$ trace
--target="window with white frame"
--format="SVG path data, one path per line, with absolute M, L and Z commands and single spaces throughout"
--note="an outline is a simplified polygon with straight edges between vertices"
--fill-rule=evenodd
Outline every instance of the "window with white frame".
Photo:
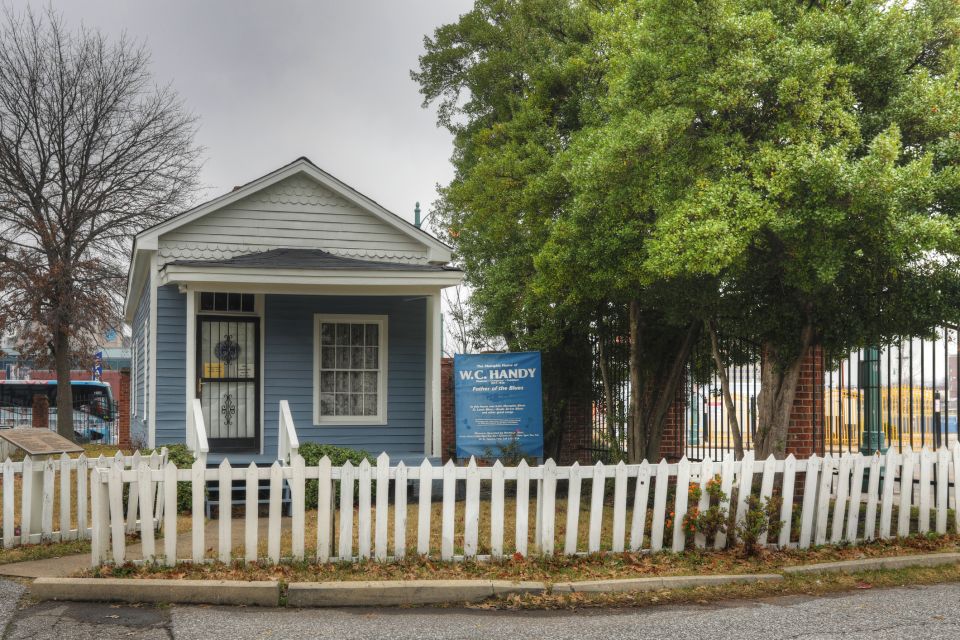
M 316 315 L 314 325 L 314 422 L 318 424 L 386 424 L 386 405 L 387 317 L 376 315 L 349 316 L 343 315 Z

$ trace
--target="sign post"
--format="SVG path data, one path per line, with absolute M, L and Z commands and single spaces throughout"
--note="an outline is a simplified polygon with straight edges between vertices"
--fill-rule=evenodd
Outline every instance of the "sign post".
M 543 424 L 540 352 L 521 352 L 516 353 L 454 355 L 454 372 L 457 457 L 499 458 L 507 451 L 515 455 L 543 459 Z

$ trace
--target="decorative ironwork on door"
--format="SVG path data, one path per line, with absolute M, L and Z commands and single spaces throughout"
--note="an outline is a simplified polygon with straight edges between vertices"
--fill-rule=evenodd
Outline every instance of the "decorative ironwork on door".
M 197 331 L 197 395 L 201 400 L 211 449 L 223 451 L 254 450 L 259 447 L 260 417 L 259 378 L 260 373 L 259 342 L 259 319 L 227 316 L 198 316 Z

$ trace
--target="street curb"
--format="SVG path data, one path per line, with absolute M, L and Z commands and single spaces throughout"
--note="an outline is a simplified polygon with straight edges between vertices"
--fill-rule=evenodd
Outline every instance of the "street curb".
M 37 578 L 30 588 L 31 595 L 40 600 L 98 601 L 105 602 L 202 604 L 263 606 L 274 607 L 279 605 L 280 590 L 279 583 L 270 581 L 184 580 L 104 578 Z
M 543 594 L 547 586 L 542 582 L 522 582 L 479 580 L 410 580 L 406 581 L 362 581 L 293 583 L 288 586 L 287 604 L 294 607 L 382 606 L 394 606 L 473 602 L 479 602 L 491 597 L 519 593 Z
M 636 592 L 669 589 L 673 589 L 731 584 L 744 584 L 762 582 L 776 582 L 784 580 L 781 574 L 742 574 L 736 575 L 674 576 L 571 582 L 553 584 L 552 593 L 599 593 Z
M 872 558 L 787 567 L 782 569 L 783 573 L 789 575 L 834 572 L 854 573 L 864 571 L 913 567 L 931 567 L 960 562 L 960 553 L 944 553 L 878 558 Z

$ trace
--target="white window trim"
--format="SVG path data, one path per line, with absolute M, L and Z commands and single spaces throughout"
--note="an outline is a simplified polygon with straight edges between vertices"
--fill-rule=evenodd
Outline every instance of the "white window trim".
M 313 368 L 313 418 L 314 426 L 328 427 L 332 426 L 387 425 L 388 374 L 387 370 L 388 340 L 388 315 L 380 315 L 315 314 L 313 332 L 314 351 Z M 380 338 L 378 364 L 378 414 L 374 416 L 320 416 L 320 326 L 322 322 L 378 324 Z

